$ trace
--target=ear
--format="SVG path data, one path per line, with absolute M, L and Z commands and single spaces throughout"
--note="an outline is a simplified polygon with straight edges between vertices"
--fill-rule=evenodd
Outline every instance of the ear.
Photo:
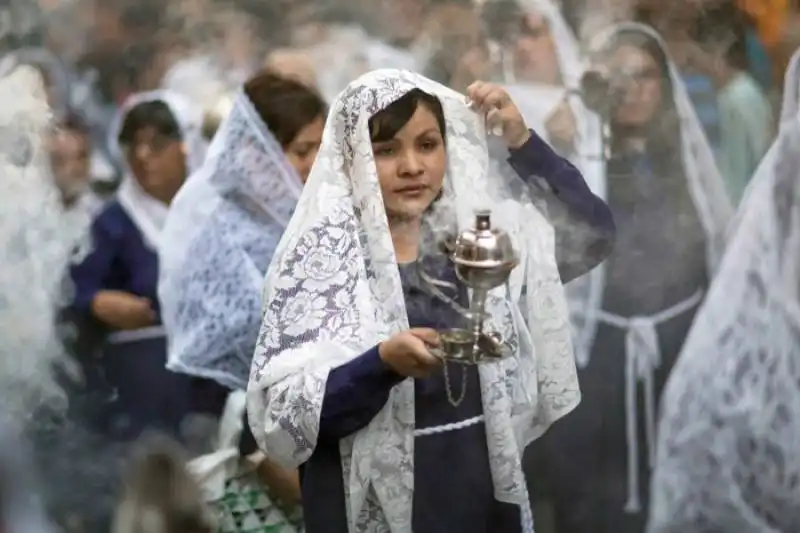
M 187 157 L 188 155 L 188 150 L 187 146 L 185 142 L 181 142 L 180 147 L 181 152 L 184 157 Z

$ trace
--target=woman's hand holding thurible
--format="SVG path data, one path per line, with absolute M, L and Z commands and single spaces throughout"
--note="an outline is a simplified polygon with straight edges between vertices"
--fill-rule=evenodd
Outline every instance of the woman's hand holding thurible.
M 394 335 L 379 345 L 379 354 L 384 363 L 397 373 L 407 377 L 418 378 L 427 377 L 442 364 L 441 359 L 430 352 L 430 348 L 439 346 L 439 336 L 435 330 L 426 328 L 414 328 Z

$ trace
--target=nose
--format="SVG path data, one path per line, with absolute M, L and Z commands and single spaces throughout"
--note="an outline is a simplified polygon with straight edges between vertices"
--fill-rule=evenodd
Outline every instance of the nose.
M 399 175 L 402 177 L 416 177 L 420 175 L 425 171 L 420 157 L 412 149 L 404 153 L 399 165 Z
M 147 143 L 140 143 L 135 146 L 134 151 L 135 156 L 138 161 L 143 162 L 149 159 L 152 154 L 152 150 Z

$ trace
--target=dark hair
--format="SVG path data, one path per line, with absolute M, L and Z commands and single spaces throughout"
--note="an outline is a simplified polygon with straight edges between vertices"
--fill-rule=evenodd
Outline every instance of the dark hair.
M 724 2 L 703 10 L 696 21 L 692 37 L 701 47 L 709 49 L 721 46 L 725 46 L 722 59 L 729 65 L 738 70 L 747 70 L 748 66 L 747 43 L 747 28 L 749 24 L 748 15 L 732 2 Z
M 63 118 L 59 121 L 59 125 L 62 130 L 67 130 L 87 137 L 90 133 L 90 129 L 87 122 L 78 114 L 73 110 L 67 110 Z
M 182 139 L 182 132 L 179 123 L 167 104 L 162 101 L 150 101 L 137 104 L 129 110 L 123 121 L 118 138 L 119 143 L 123 145 L 129 145 L 137 132 L 146 127 L 153 127 L 162 135 L 176 139 Z
M 370 118 L 369 125 L 370 137 L 373 142 L 381 142 L 390 140 L 405 126 L 417 110 L 418 106 L 422 105 L 434 114 L 443 138 L 446 138 L 446 127 L 443 109 L 441 103 L 437 97 L 416 88 L 410 91 Z
M 244 86 L 244 91 L 257 112 L 277 141 L 284 147 L 291 143 L 301 130 L 318 118 L 327 114 L 327 106 L 321 97 L 313 90 L 299 82 L 281 77 L 269 71 L 264 71 L 247 81 Z
M 510 32 L 515 32 L 520 26 L 520 21 L 524 19 L 525 14 L 517 0 L 493 0 L 485 3 L 482 9 L 482 15 L 487 31 L 489 38 L 499 42 L 506 41 Z

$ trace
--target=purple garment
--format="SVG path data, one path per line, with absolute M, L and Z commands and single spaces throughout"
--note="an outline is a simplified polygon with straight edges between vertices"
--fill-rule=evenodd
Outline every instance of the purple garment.
M 460 430 L 415 438 L 415 489 L 413 526 L 415 533 L 454 531 L 465 533 L 517 533 L 520 529 L 519 508 L 494 501 L 485 429 L 481 423 Z M 346 531 L 343 482 L 338 444 L 340 440 L 367 426 L 387 402 L 391 388 L 405 379 L 383 363 L 376 346 L 357 358 L 332 370 L 328 376 L 321 414 L 318 443 L 311 458 L 301 469 L 301 474 L 307 533 Z M 579 170 L 552 150 L 546 142 L 534 133 L 526 144 L 510 153 L 508 162 L 527 185 L 536 188 L 534 194 L 547 202 L 548 212 L 560 213 L 553 221 L 556 230 L 557 258 L 562 280 L 566 282 L 588 272 L 608 256 L 612 248 L 616 229 L 609 207 L 590 191 Z M 446 399 L 445 382 L 441 371 L 428 378 L 415 380 L 416 429 L 458 422 L 483 414 L 477 369 L 448 365 L 454 392 L 458 396 L 462 379 L 462 372 L 466 372 L 467 393 L 462 404 L 454 408 Z M 418 287 L 411 264 L 400 267 L 410 325 L 414 327 L 446 328 L 459 326 L 460 316 Z M 455 295 L 463 302 L 466 294 Z
M 92 249 L 82 262 L 71 267 L 70 274 L 76 291 L 70 311 L 80 330 L 82 353 L 76 354 L 85 368 L 85 374 L 97 377 L 89 386 L 95 389 L 91 397 L 105 397 L 104 405 L 96 410 L 90 423 L 110 437 L 124 440 L 135 439 L 145 428 L 157 428 L 176 435 L 181 420 L 189 409 L 189 378 L 166 370 L 166 336 L 159 336 L 119 343 L 108 342 L 107 337 L 115 331 L 97 319 L 91 311 L 92 300 L 101 290 L 117 290 L 149 298 L 156 313 L 159 307 L 157 297 L 158 255 L 146 245 L 141 233 L 127 213 L 118 202 L 111 202 L 98 216 L 91 227 Z
M 150 299 L 156 311 L 158 311 L 157 289 L 158 269 L 158 255 L 146 245 L 139 230 L 129 216 L 118 202 L 113 201 L 102 210 L 91 227 L 92 243 L 92 250 L 81 263 L 72 266 L 70 272 L 75 291 L 75 295 L 72 306 L 75 311 L 82 313 L 90 312 L 91 304 L 96 294 L 102 290 L 120 290 Z

